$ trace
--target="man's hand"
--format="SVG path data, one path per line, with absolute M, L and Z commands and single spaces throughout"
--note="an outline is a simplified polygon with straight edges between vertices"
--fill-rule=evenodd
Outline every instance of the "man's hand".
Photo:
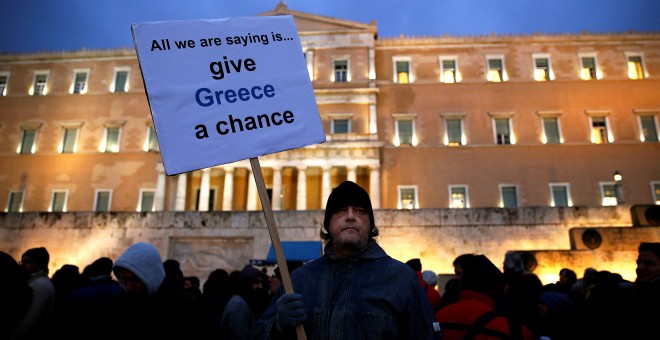
M 292 328 L 306 319 L 306 315 L 303 303 L 303 296 L 296 293 L 285 293 L 276 301 L 277 311 L 277 324 L 278 328 L 282 329 Z

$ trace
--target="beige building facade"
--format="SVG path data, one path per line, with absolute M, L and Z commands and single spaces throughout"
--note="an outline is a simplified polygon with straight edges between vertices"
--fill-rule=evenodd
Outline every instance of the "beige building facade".
M 281 4 L 274 10 L 260 15 L 292 15 L 298 29 L 326 135 L 326 143 L 259 157 L 273 210 L 321 210 L 332 188 L 345 179 L 353 180 L 368 190 L 377 209 L 603 206 L 625 204 L 660 204 L 660 33 L 582 34 L 570 35 L 379 37 L 375 21 L 367 24 L 294 11 Z M 250 161 L 246 160 L 173 176 L 165 176 L 135 50 L 126 49 L 0 54 L 0 207 L 9 212 L 70 211 L 252 211 L 261 209 Z M 614 179 L 615 172 L 623 176 L 619 182 Z

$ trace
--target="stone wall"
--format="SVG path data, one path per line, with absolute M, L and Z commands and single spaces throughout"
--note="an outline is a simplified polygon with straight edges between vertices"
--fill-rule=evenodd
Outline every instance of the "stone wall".
M 572 267 L 580 275 L 585 267 L 614 270 L 634 279 L 636 248 L 640 241 L 660 241 L 659 228 L 647 228 L 645 233 L 632 233 L 630 206 L 617 207 L 519 208 L 380 210 L 375 211 L 376 223 L 380 230 L 379 242 L 391 256 L 404 262 L 412 258 L 421 258 L 424 269 L 431 269 L 440 274 L 453 274 L 452 260 L 460 254 L 468 252 L 486 254 L 497 266 L 501 263 L 507 250 L 527 251 L 539 261 L 535 271 L 546 282 L 553 282 L 562 266 Z M 239 269 L 251 259 L 265 259 L 271 241 L 263 211 L 243 212 L 168 212 L 138 213 L 134 212 L 0 213 L 0 249 L 19 259 L 22 252 L 32 247 L 45 246 L 51 254 L 51 274 L 66 263 L 78 265 L 81 270 L 99 256 L 107 256 L 115 259 L 130 245 L 138 241 L 152 242 L 160 251 L 163 259 L 172 258 L 179 260 L 186 275 L 198 275 L 203 281 L 213 269 L 222 268 L 229 270 Z M 323 218 L 323 210 L 310 211 L 275 211 L 274 216 L 280 240 L 319 240 L 318 234 Z M 581 245 L 578 239 L 588 229 L 598 230 L 605 240 L 596 250 Z

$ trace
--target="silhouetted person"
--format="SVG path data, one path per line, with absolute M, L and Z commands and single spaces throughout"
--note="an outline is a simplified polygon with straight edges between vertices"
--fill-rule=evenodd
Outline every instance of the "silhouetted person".
M 225 307 L 235 290 L 230 283 L 229 273 L 225 270 L 220 268 L 212 271 L 203 285 L 201 304 L 202 310 L 202 325 L 204 333 L 204 339 L 222 339 L 221 322 Z
M 32 300 L 32 290 L 28 284 L 25 273 L 15 259 L 10 255 L 4 252 L 0 251 L 0 339 L 9 339 L 12 331 L 25 316 Z
M 122 293 L 122 289 L 118 282 L 112 278 L 112 274 L 113 260 L 107 257 L 100 257 L 85 268 L 84 272 L 87 277 L 87 285 L 72 291 L 71 298 L 76 334 L 78 339 L 85 339 L 94 334 L 95 338 L 104 338 L 109 339 L 111 334 L 101 333 L 99 334 L 98 330 L 107 328 L 109 320 L 113 320 L 119 312 L 119 299 Z
M 438 308 L 439 309 L 450 304 L 458 301 L 458 297 L 460 293 L 460 277 L 462 276 L 464 265 L 476 255 L 468 252 L 460 255 L 456 257 L 452 263 L 454 270 L 454 276 L 449 280 L 445 284 L 444 294 L 442 294 L 442 298 Z
M 14 330 L 12 335 L 12 339 L 40 339 L 47 335 L 55 308 L 56 298 L 56 292 L 55 287 L 48 276 L 48 272 L 49 254 L 46 248 L 42 247 L 32 248 L 23 253 L 21 260 L 21 266 L 28 277 L 27 281 L 32 290 L 32 300 L 27 313 Z

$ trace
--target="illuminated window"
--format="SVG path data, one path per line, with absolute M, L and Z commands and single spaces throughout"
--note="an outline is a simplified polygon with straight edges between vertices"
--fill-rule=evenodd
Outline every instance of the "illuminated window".
M 568 207 L 572 205 L 570 198 L 570 190 L 568 184 L 560 183 L 550 183 L 551 201 L 551 206 L 556 207 Z
M 452 146 L 457 146 L 464 145 L 463 124 L 463 120 L 460 118 L 445 118 L 445 145 Z
M 585 80 L 589 80 L 598 79 L 596 57 L 591 55 L 585 55 L 580 57 L 581 67 L 580 75 L 581 79 Z
M 111 204 L 112 190 L 95 190 L 94 211 L 99 212 L 109 212 Z
M 115 153 L 119 152 L 120 139 L 121 131 L 121 127 L 114 126 L 110 127 L 105 127 L 105 135 L 101 147 L 101 152 L 111 153 Z
M 64 190 L 54 190 L 52 193 L 51 204 L 49 210 L 51 212 L 65 212 L 67 207 L 68 191 Z
M 116 93 L 121 92 L 128 92 L 128 84 L 129 68 L 116 68 L 115 73 L 114 80 L 111 89 L 111 91 Z
M 398 209 L 415 209 L 419 208 L 417 200 L 417 186 L 398 186 Z
M 70 93 L 75 94 L 85 94 L 87 91 L 87 85 L 89 72 L 86 70 L 75 70 L 74 73 L 73 81 Z
M 495 132 L 495 140 L 498 145 L 507 145 L 512 144 L 511 138 L 511 134 L 510 119 L 508 118 L 494 118 Z
M 469 208 L 468 191 L 468 187 L 461 185 L 449 185 L 449 208 Z
M 334 82 L 347 82 L 348 80 L 348 60 L 344 59 L 340 59 L 342 60 L 334 60 Z
M 597 144 L 605 144 L 610 142 L 609 137 L 607 122 L 607 117 L 601 116 L 599 117 L 591 117 L 592 132 L 591 135 L 592 143 Z
M 641 142 L 659 142 L 658 136 L 656 120 L 655 115 L 639 115 L 639 122 L 641 129 Z
M 35 153 L 36 149 L 36 144 L 37 128 L 23 128 L 21 142 L 18 148 L 18 154 L 31 154 Z
M 75 127 L 63 127 L 63 134 L 61 146 L 60 151 L 62 153 L 75 153 L 77 150 L 77 141 L 79 132 L 79 128 Z
M 47 86 L 48 72 L 36 72 L 34 76 L 33 82 L 33 86 L 31 90 L 31 95 L 38 96 L 42 95 L 46 95 L 47 91 Z
M 543 117 L 542 119 L 543 123 L 543 127 L 544 141 L 545 144 L 561 144 L 561 139 L 559 125 L 558 117 Z
M 518 206 L 518 200 L 517 187 L 514 185 L 500 185 L 500 190 L 501 202 L 500 206 L 505 208 L 516 207 Z
M 155 190 L 140 189 L 140 193 L 138 205 L 138 211 L 143 212 L 148 212 L 155 211 Z
M 552 80 L 554 77 L 551 68 L 550 61 L 550 57 L 547 55 L 535 54 L 533 55 L 534 67 L 534 79 L 537 81 L 545 81 Z
M 395 123 L 396 125 L 395 145 L 399 146 L 400 145 L 415 145 L 414 140 L 414 133 L 415 135 L 414 126 L 414 120 L 410 119 L 397 119 Z
M 491 82 L 501 82 L 506 80 L 505 78 L 504 65 L 504 61 L 502 57 L 487 57 L 487 65 L 488 69 L 487 74 L 487 80 Z
M 412 83 L 413 81 L 410 66 L 410 58 L 406 58 L 396 57 L 394 60 L 394 83 L 405 84 Z
M 156 151 L 156 152 L 160 150 L 155 129 L 153 126 L 148 126 L 147 129 L 145 142 L 144 147 L 144 151 Z
M 440 57 L 440 64 L 441 68 L 440 73 L 440 81 L 444 83 L 451 83 L 460 82 L 461 78 L 458 71 L 457 62 L 457 58 L 453 57 Z
M 653 182 L 651 183 L 653 199 L 654 204 L 659 205 L 660 205 L 660 182 Z
M 6 96 L 7 94 L 7 89 L 9 78 L 9 73 L 7 72 L 0 72 L 0 97 Z
M 7 202 L 7 206 L 5 210 L 7 212 L 22 212 L 23 208 L 23 192 L 21 191 L 13 191 L 9 193 L 8 201 Z
M 615 206 L 618 204 L 616 183 L 612 182 L 600 182 L 601 196 L 601 200 L 602 206 Z
M 645 79 L 645 71 L 643 63 L 643 59 L 641 54 L 627 54 L 628 76 L 631 79 Z

